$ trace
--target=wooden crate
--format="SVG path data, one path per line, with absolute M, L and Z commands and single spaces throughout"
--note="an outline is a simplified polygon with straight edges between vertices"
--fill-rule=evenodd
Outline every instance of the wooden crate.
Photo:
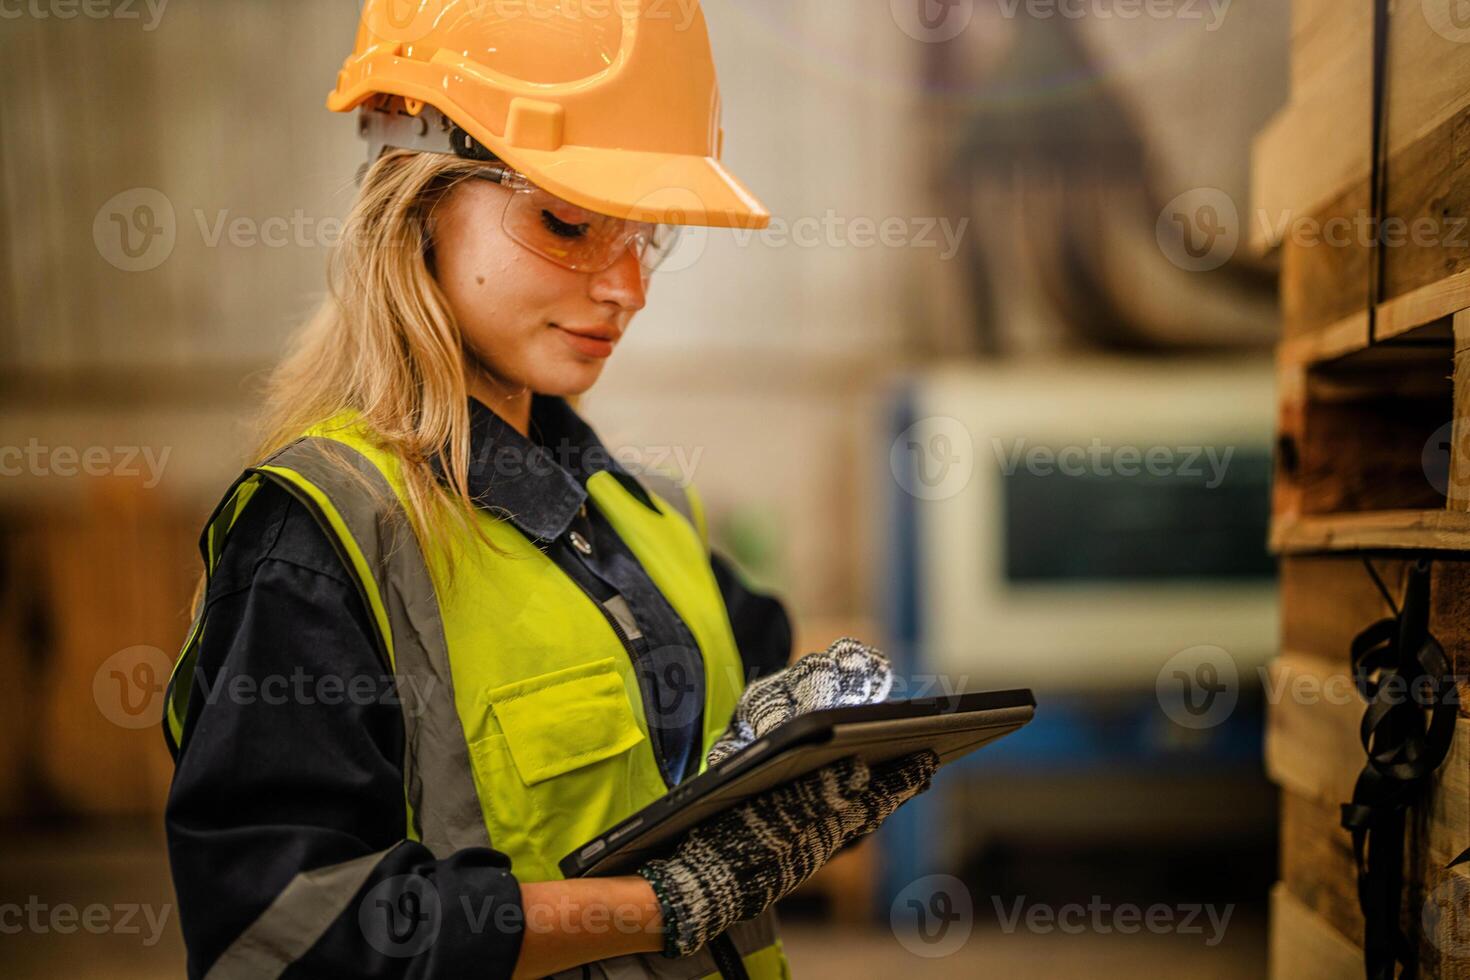
M 1280 882 L 1273 897 L 1272 976 L 1360 976 L 1363 919 L 1359 910 L 1350 834 L 1340 827 L 1338 805 L 1349 800 L 1365 756 L 1358 736 L 1364 705 L 1352 686 L 1348 651 L 1353 635 L 1390 612 L 1358 554 L 1287 556 L 1282 563 L 1283 650 L 1270 669 L 1266 764 L 1271 777 L 1282 789 Z M 1450 755 L 1436 774 L 1430 795 L 1412 816 L 1405 842 L 1405 923 L 1420 942 L 1423 977 L 1470 976 L 1470 922 L 1465 905 L 1470 890 L 1458 887 L 1466 872 L 1444 867 L 1470 844 L 1470 718 L 1462 711 Z M 1470 558 L 1440 554 L 1433 567 L 1431 629 L 1450 655 L 1457 676 L 1470 669 Z M 1396 595 L 1409 559 L 1374 556 L 1373 567 Z M 1333 953 L 1355 952 L 1357 958 L 1328 955 L 1328 965 L 1302 974 L 1297 965 L 1306 955 L 1292 938 Z
M 1270 673 L 1266 761 L 1269 774 L 1282 789 L 1280 881 L 1273 896 L 1272 976 L 1360 976 L 1363 922 L 1356 891 L 1356 873 L 1350 835 L 1340 827 L 1338 805 L 1348 800 L 1365 757 L 1358 735 L 1364 707 L 1351 684 L 1348 648 L 1354 634 L 1390 612 L 1358 555 L 1287 556 L 1282 565 L 1283 648 Z M 1419 941 L 1423 977 L 1470 976 L 1470 917 L 1466 916 L 1470 879 L 1462 868 L 1446 870 L 1446 864 L 1470 845 L 1470 718 L 1462 711 L 1450 755 L 1436 774 L 1429 796 L 1411 817 L 1405 843 L 1404 923 Z M 1470 560 L 1439 555 L 1432 576 L 1431 632 L 1443 643 L 1461 677 L 1470 665 L 1470 620 L 1465 616 L 1470 589 Z M 1374 566 L 1392 591 L 1402 579 L 1408 559 L 1373 558 Z M 1324 965 L 1303 973 L 1298 965 L 1321 946 Z
M 1251 243 L 1259 252 L 1281 249 L 1283 332 L 1289 346 L 1305 345 L 1317 355 L 1347 353 L 1367 343 L 1372 89 L 1372 0 L 1294 0 L 1291 93 L 1289 100 L 1256 139 L 1253 155 Z M 1470 43 L 1455 32 L 1453 23 L 1431 23 L 1436 4 L 1394 3 L 1390 17 L 1384 120 L 1386 147 L 1384 226 L 1392 243 L 1384 249 L 1384 274 L 1379 300 L 1377 338 L 1397 337 L 1470 306 Z
M 1370 298 L 1372 67 L 1372 0 L 1293 0 L 1291 97 L 1254 143 L 1252 243 L 1259 251 L 1279 249 L 1283 335 L 1278 351 L 1278 432 L 1271 543 L 1282 559 L 1282 646 L 1270 670 L 1266 763 L 1282 792 L 1280 880 L 1272 895 L 1271 975 L 1276 978 L 1363 976 L 1363 930 L 1351 838 L 1338 821 L 1366 759 L 1359 733 L 1365 705 L 1351 684 L 1349 644 L 1361 630 L 1392 612 L 1364 564 L 1369 559 L 1397 601 L 1412 560 L 1433 556 L 1431 632 L 1442 642 L 1459 677 L 1470 676 L 1470 312 L 1470 39 L 1436 18 L 1446 4 L 1392 3 L 1387 41 L 1383 215 L 1392 240 L 1381 249 L 1381 280 Z M 1445 866 L 1470 844 L 1470 717 L 1462 705 L 1452 748 L 1406 828 L 1402 925 L 1418 944 L 1423 977 L 1470 977 L 1470 871 Z

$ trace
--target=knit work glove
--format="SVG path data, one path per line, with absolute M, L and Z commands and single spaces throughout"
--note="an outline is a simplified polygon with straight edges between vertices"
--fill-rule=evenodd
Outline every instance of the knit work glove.
M 928 788 L 940 761 L 934 752 L 925 750 L 872 768 L 853 755 L 747 800 L 692 828 L 670 858 L 651 860 L 636 872 L 649 881 L 660 901 L 664 923 L 666 957 L 689 956 L 737 922 L 753 918 L 818 870 L 836 851 L 877 829 L 904 802 Z
M 740 696 L 727 729 L 713 745 L 707 757 L 708 765 L 713 766 L 739 751 L 792 718 L 816 710 L 881 702 L 888 696 L 893 680 L 891 663 L 882 652 L 847 636 L 833 642 L 825 652 L 808 654 L 782 670 L 752 682 Z

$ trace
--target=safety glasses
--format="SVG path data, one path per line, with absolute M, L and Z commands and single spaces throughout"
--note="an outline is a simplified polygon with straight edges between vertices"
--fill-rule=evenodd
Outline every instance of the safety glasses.
M 598 213 L 571 203 L 534 185 L 524 175 L 500 162 L 491 162 L 476 170 L 474 176 L 499 184 L 511 191 L 502 218 L 502 226 L 507 235 L 523 247 L 567 269 L 596 273 L 610 268 L 630 247 L 638 258 L 646 279 L 677 246 L 679 226 L 632 221 Z

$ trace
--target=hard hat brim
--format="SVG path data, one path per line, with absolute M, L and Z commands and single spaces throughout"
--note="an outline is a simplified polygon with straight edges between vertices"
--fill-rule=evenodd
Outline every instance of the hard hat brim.
M 771 213 L 717 157 L 564 144 L 552 151 L 518 146 L 478 124 L 474 114 L 431 92 L 406 86 L 391 86 L 395 95 L 421 99 L 437 108 L 463 128 L 481 144 L 540 187 L 581 207 L 630 220 L 677 225 L 753 229 L 767 228 Z M 351 112 L 383 87 L 376 90 L 362 85 L 329 94 L 327 107 L 336 112 Z
M 598 212 L 637 221 L 675 225 L 752 229 L 766 228 L 770 221 L 770 211 L 717 159 L 710 157 L 569 146 L 553 151 L 529 150 L 519 147 L 499 145 L 486 138 L 485 145 L 538 186 L 573 203 Z

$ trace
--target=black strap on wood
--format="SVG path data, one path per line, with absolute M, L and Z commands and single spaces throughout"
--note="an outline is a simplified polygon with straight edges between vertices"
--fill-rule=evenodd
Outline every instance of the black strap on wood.
M 1402 604 L 1393 617 L 1377 621 L 1353 639 L 1350 651 L 1356 687 L 1368 705 L 1359 731 L 1368 759 L 1355 784 L 1352 801 L 1341 806 L 1341 825 L 1351 832 L 1357 868 L 1359 901 L 1365 920 L 1364 949 L 1367 980 L 1394 980 L 1396 966 L 1403 965 L 1402 980 L 1417 977 L 1417 945 L 1400 929 L 1405 821 L 1408 808 L 1421 800 L 1432 776 L 1450 750 L 1458 709 L 1458 693 L 1447 656 L 1428 630 L 1432 563 L 1428 558 L 1416 560 L 1410 568 Z
M 721 935 L 710 941 L 709 946 L 720 974 L 723 980 L 749 980 L 749 974 L 737 949 L 727 933 Z
M 1386 252 L 1383 246 L 1383 224 L 1386 207 L 1387 145 L 1386 109 L 1389 18 L 1389 0 L 1374 0 L 1372 59 L 1371 140 L 1369 202 L 1371 236 L 1368 259 L 1368 344 L 1376 343 L 1377 309 L 1381 300 L 1386 266 Z

